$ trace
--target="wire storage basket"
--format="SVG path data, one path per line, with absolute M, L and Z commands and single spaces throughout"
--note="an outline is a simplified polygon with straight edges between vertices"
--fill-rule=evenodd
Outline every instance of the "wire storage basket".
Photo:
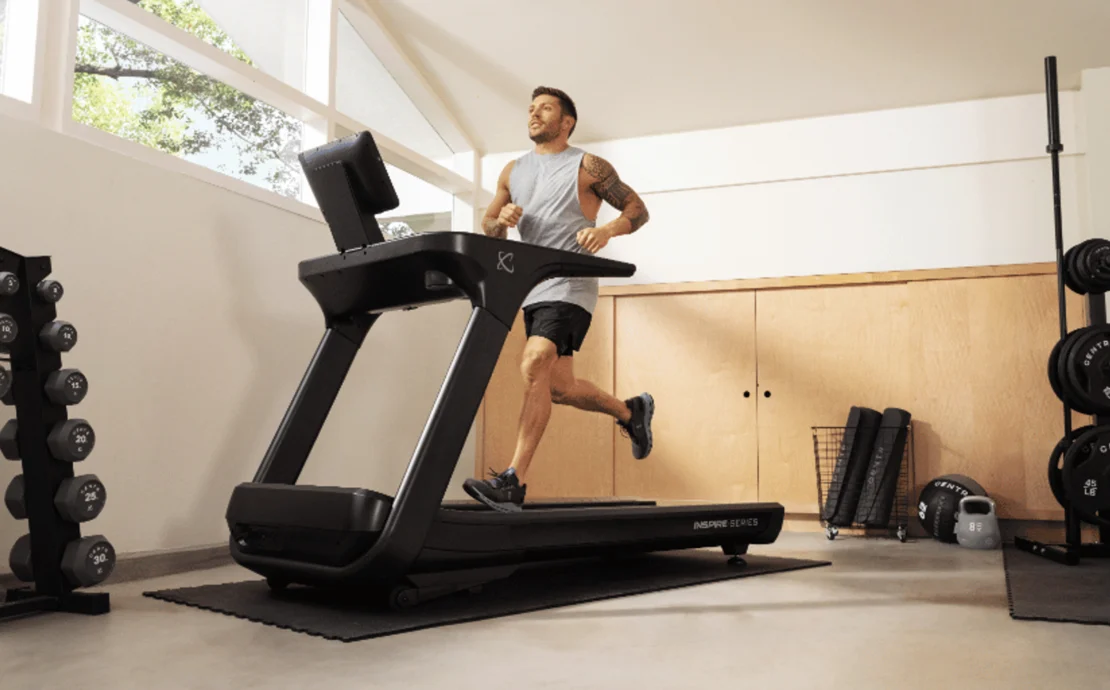
M 816 469 L 818 504 L 821 523 L 829 540 L 835 539 L 841 528 L 863 529 L 866 534 L 876 530 L 895 535 L 902 543 L 907 540 L 909 519 L 911 515 L 911 488 L 913 472 L 913 425 L 909 424 L 904 427 L 879 426 L 875 442 L 875 448 L 885 447 L 889 449 L 896 444 L 895 439 L 904 432 L 905 436 L 892 502 L 889 492 L 868 491 L 855 487 L 854 494 L 860 499 L 847 512 L 847 517 L 840 513 L 835 519 L 830 515 L 829 496 L 839 496 L 853 493 L 844 470 L 837 471 L 838 463 L 845 462 L 845 437 L 849 427 L 812 427 Z M 857 481 L 876 481 L 878 472 L 874 471 L 857 477 Z M 890 501 L 889 516 L 884 520 L 875 520 L 874 515 L 886 516 L 885 501 Z M 892 471 L 893 461 L 886 463 L 886 471 Z M 868 462 L 873 459 L 868 455 L 861 462 Z

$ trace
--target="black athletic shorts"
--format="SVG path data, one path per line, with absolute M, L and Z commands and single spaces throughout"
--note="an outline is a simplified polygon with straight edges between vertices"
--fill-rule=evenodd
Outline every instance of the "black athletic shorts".
M 574 352 L 580 350 L 592 320 L 591 313 L 579 306 L 571 303 L 556 301 L 533 304 L 524 309 L 524 319 L 527 337 L 538 336 L 546 338 L 556 344 L 558 356 L 572 356 Z

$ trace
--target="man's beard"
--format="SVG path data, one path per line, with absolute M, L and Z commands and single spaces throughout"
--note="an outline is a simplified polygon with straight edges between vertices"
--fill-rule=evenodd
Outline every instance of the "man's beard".
M 557 138 L 558 132 L 550 128 L 544 128 L 536 132 L 529 132 L 530 139 L 535 143 L 540 144 L 547 143 Z

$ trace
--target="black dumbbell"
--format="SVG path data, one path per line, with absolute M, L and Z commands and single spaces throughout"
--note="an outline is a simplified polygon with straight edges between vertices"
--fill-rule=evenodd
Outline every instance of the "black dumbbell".
M 95 535 L 72 542 L 68 544 L 63 555 L 62 566 L 63 573 L 74 587 L 87 587 L 99 584 L 106 580 L 113 572 L 116 559 L 114 548 L 108 540 L 101 535 Z
M 78 369 L 63 369 L 53 372 L 48 376 L 45 391 L 48 398 L 57 405 L 76 405 L 84 399 L 88 391 L 88 380 Z
M 114 549 L 108 540 L 99 535 L 82 538 L 69 543 L 64 552 L 61 564 L 62 573 L 74 588 L 93 586 L 102 582 L 108 578 L 114 569 L 116 557 Z M 14 544 L 10 554 L 9 565 L 14 575 L 23 582 L 32 582 L 34 578 L 30 534 L 20 537 Z
M 12 377 L 10 372 L 2 366 L 0 366 L 0 398 L 5 398 L 11 390 L 12 384 Z M 5 404 L 10 404 L 10 403 L 4 400 Z
M 56 352 L 68 352 L 74 347 L 77 341 L 77 330 L 72 324 L 62 321 L 53 321 L 46 325 L 40 333 L 40 341 L 47 347 Z
M 9 484 L 5 492 L 4 499 L 5 505 L 12 517 L 18 520 L 22 520 L 27 518 L 25 501 L 24 496 L 24 486 L 23 475 L 15 475 Z
M 44 301 L 50 303 L 56 303 L 60 301 L 64 294 L 64 290 L 62 284 L 56 280 L 46 279 L 39 282 L 36 288 L 37 295 Z
M 92 451 L 95 444 L 95 434 L 88 422 L 82 419 L 72 419 L 55 425 L 47 439 L 48 446 L 53 456 L 58 459 L 70 462 L 77 462 L 85 459 Z
M 0 272 L 0 297 L 5 297 L 13 295 L 18 292 L 20 283 L 16 275 L 10 272 Z
M 48 447 L 55 458 L 70 462 L 77 462 L 85 459 L 92 451 L 95 444 L 95 434 L 88 422 L 82 419 L 71 419 L 55 425 L 48 436 L 47 441 Z M 0 452 L 9 460 L 20 460 L 18 442 L 18 425 L 16 419 L 11 419 L 0 431 Z
M 10 419 L 0 430 L 0 453 L 9 460 L 19 460 L 20 456 L 17 437 L 18 431 L 18 425 L 16 419 Z
M 12 572 L 21 582 L 34 582 L 33 568 L 31 550 L 31 539 L 29 533 L 16 540 L 10 552 L 9 559 L 9 566 Z
M 55 496 L 55 506 L 59 514 L 69 522 L 78 523 L 87 522 L 94 519 L 100 515 L 106 503 L 106 488 L 96 475 L 89 474 L 66 479 L 61 482 Z
M 106 490 L 102 482 L 93 474 L 64 479 L 60 484 L 54 499 L 55 508 L 60 516 L 67 521 L 75 523 L 87 522 L 99 516 L 106 504 Z M 4 495 L 5 505 L 13 517 L 18 520 L 26 519 L 25 487 L 23 475 L 17 475 L 10 483 Z
M 0 346 L 12 343 L 16 338 L 18 334 L 18 326 L 14 318 L 9 315 L 4 313 L 0 313 Z

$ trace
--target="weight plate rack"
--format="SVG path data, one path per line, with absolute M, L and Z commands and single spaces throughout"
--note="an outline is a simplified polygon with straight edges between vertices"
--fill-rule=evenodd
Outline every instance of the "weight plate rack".
M 90 615 L 104 614 L 110 610 L 109 593 L 77 591 L 103 583 L 114 570 L 116 555 L 111 543 L 101 535 L 81 536 L 82 525 L 97 517 L 106 504 L 105 485 L 93 474 L 75 472 L 75 463 L 86 461 L 95 446 L 95 433 L 89 421 L 69 416 L 69 408 L 84 401 L 90 382 L 79 369 L 62 367 L 62 357 L 78 344 L 78 330 L 73 324 L 57 319 L 57 307 L 64 293 L 61 282 L 48 278 L 52 271 L 51 257 L 26 257 L 0 246 L 0 402 L 16 415 L 0 427 L 0 453 L 4 459 L 21 463 L 22 472 L 14 477 L 4 492 L 4 505 L 14 519 L 27 521 L 28 531 L 13 544 L 7 559 L 14 576 L 29 586 L 9 589 L 0 605 L 0 620 L 44 612 L 66 612 Z
M 1050 454 L 1048 479 L 1054 495 L 1065 509 L 1065 544 L 1048 544 L 1021 537 L 1014 538 L 1014 547 L 1065 565 L 1078 565 L 1083 558 L 1110 558 L 1110 509 L 1098 509 L 1104 499 L 1100 496 L 1109 458 L 1100 455 L 1101 434 L 1110 436 L 1110 384 L 1100 366 L 1092 366 L 1097 361 L 1104 362 L 1100 349 L 1110 338 L 1096 338 L 1107 326 L 1106 292 L 1110 290 L 1110 263 L 1105 260 L 1110 243 L 1100 239 L 1085 240 L 1064 253 L 1059 168 L 1059 155 L 1063 148 L 1060 137 L 1056 57 L 1045 58 L 1045 70 L 1049 141 L 1047 151 L 1051 156 L 1053 184 L 1060 340 L 1049 355 L 1048 378 L 1053 390 L 1063 403 L 1064 436 Z M 1068 289 L 1085 297 L 1088 326 L 1069 334 L 1067 328 L 1066 293 Z M 1072 430 L 1072 409 L 1094 417 L 1094 425 Z M 1084 522 L 1098 526 L 1099 540 L 1093 543 L 1083 543 L 1082 526 Z M 1063 469 L 1057 467 L 1062 459 Z

